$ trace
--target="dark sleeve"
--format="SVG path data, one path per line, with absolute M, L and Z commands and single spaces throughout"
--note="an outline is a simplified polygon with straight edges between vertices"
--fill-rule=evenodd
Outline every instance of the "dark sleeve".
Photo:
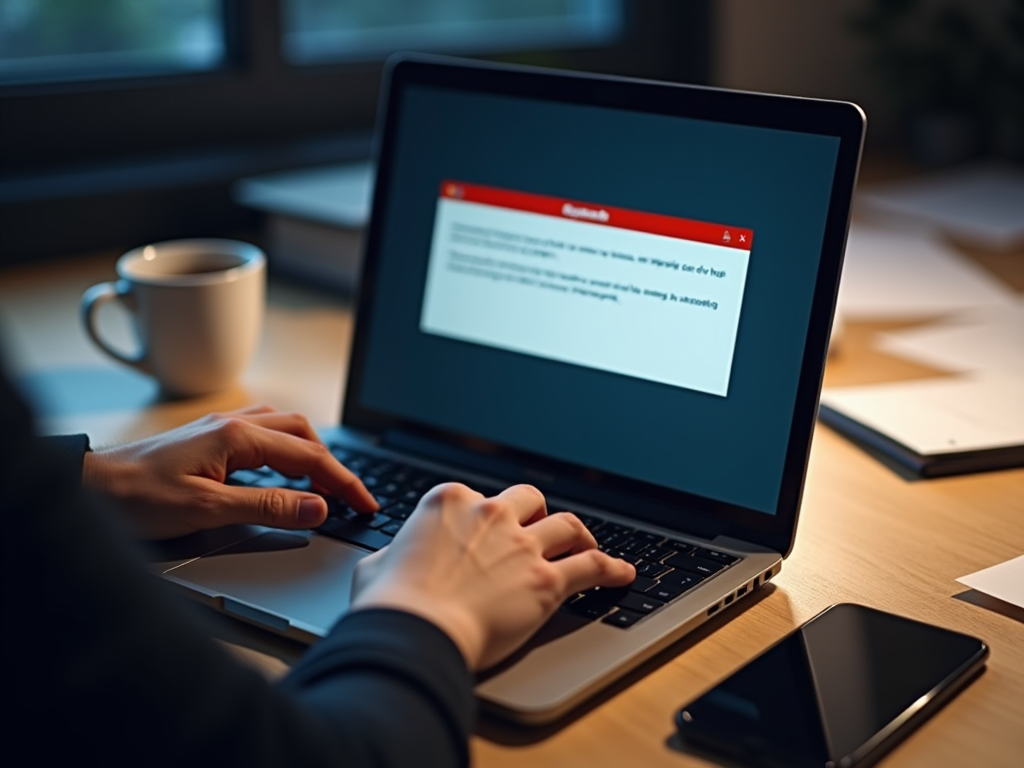
M 198 609 L 174 594 L 166 583 L 145 571 L 114 523 L 94 501 L 80 494 L 77 469 L 33 435 L 28 411 L 0 372 L 0 497 L 3 508 L 5 710 L 0 765 L 98 765 L 394 766 L 405 765 L 456 766 L 468 763 L 467 740 L 474 712 L 471 678 L 453 642 L 432 624 L 401 612 L 378 610 L 351 613 L 276 686 L 236 661 L 201 628 Z
M 42 442 L 63 455 L 69 465 L 80 467 L 84 458 L 84 454 L 90 450 L 90 442 L 87 434 L 73 434 L 71 435 L 60 435 L 48 436 L 40 438 Z
M 73 434 L 69 435 L 58 435 L 41 437 L 40 441 L 54 452 L 60 453 L 62 459 L 67 465 L 76 469 L 80 487 L 85 454 L 91 450 L 89 437 L 85 434 Z

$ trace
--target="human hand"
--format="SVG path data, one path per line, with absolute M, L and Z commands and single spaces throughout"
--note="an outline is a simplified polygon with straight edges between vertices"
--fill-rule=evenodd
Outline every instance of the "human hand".
M 572 513 L 547 514 L 544 497 L 533 486 L 517 485 L 489 499 L 461 484 L 444 484 L 428 492 L 390 545 L 362 560 L 356 570 L 352 608 L 389 607 L 419 615 L 437 625 L 453 639 L 473 671 L 488 668 L 516 650 L 571 594 L 595 586 L 624 586 L 635 579 L 634 566 L 599 551 L 593 536 Z
M 317 493 L 275 488 L 242 488 L 223 484 L 229 474 L 239 469 L 269 466 L 288 476 L 309 476 L 316 490 L 338 496 L 358 511 L 371 512 L 379 506 L 360 480 L 332 456 L 303 415 L 278 412 L 267 406 L 257 406 L 224 414 L 212 414 L 177 429 L 125 445 L 86 453 L 83 469 L 83 486 L 111 498 L 122 512 L 138 537 L 149 539 L 164 539 L 230 524 L 244 523 L 299 530 L 320 525 L 327 516 L 327 502 Z

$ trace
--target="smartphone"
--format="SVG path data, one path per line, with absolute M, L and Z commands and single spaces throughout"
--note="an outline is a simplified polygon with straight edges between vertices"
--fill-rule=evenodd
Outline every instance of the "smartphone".
M 840 604 L 826 609 L 678 712 L 675 721 L 683 742 L 701 751 L 745 765 L 771 767 L 851 768 L 873 764 L 983 671 L 989 648 L 980 639 L 858 605 Z

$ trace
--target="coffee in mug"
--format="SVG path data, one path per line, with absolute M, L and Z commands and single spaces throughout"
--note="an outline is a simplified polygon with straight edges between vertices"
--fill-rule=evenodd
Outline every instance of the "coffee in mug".
M 123 255 L 115 265 L 119 280 L 90 287 L 82 297 L 81 316 L 86 331 L 99 348 L 118 361 L 154 377 L 166 395 L 177 397 L 205 394 L 224 389 L 235 383 L 254 353 L 260 337 L 265 295 L 266 256 L 255 245 L 227 239 L 195 239 L 162 242 L 137 248 Z M 140 348 L 136 355 L 128 356 L 111 347 L 100 335 L 96 326 L 96 314 L 100 306 L 116 299 L 133 317 Z

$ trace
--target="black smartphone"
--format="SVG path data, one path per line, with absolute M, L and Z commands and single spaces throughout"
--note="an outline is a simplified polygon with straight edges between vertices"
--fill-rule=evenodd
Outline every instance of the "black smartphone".
M 796 768 L 848 768 L 871 765 L 981 673 L 989 650 L 980 639 L 858 605 L 840 604 L 826 609 L 678 712 L 675 720 L 681 739 L 701 752 L 722 756 L 742 765 Z

